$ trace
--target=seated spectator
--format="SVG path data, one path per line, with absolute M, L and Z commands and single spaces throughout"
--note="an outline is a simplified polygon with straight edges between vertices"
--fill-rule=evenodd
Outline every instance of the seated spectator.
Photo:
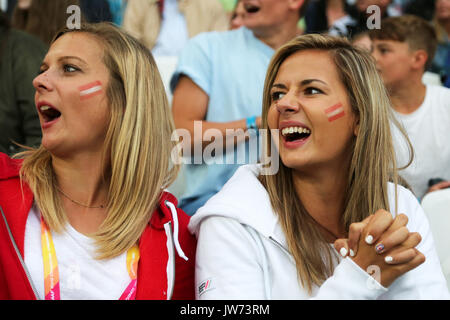
M 355 5 L 348 9 L 349 13 L 352 18 L 352 22 L 347 25 L 348 33 L 349 36 L 352 37 L 361 32 L 368 30 L 368 18 L 374 13 L 367 13 L 369 6 L 376 5 L 380 10 L 380 17 L 381 19 L 392 16 L 396 16 L 401 15 L 401 11 L 395 6 L 391 6 L 392 0 L 356 0 Z
M 24 32 L 9 28 L 6 15 L 0 11 L 0 152 L 11 154 L 18 152 L 20 147 L 17 144 L 28 146 L 35 146 L 40 144 L 41 138 L 41 132 L 38 115 L 34 101 L 34 97 L 35 91 L 33 87 L 32 82 L 38 71 L 42 60 L 45 55 L 47 48 L 45 44 L 37 38 Z
M 355 23 L 348 13 L 350 7 L 346 1 L 347 0 L 314 0 L 309 2 L 305 16 L 306 26 L 306 33 L 327 33 L 338 36 L 346 36 L 348 32 L 347 25 L 351 25 Z
M 173 97 L 172 111 L 177 129 L 184 129 L 190 133 L 192 146 L 199 144 L 202 151 L 210 144 L 202 139 L 205 132 L 215 132 L 220 134 L 226 146 L 226 137 L 233 133 L 256 129 L 260 126 L 261 103 L 263 86 L 266 69 L 273 54 L 276 49 L 297 35 L 297 24 L 304 11 L 305 0 L 284 1 L 262 0 L 257 2 L 248 0 L 242 0 L 246 13 L 245 27 L 225 32 L 204 33 L 190 40 L 180 57 L 178 65 L 171 82 Z M 196 163 L 191 162 L 184 167 L 187 184 L 179 204 L 190 216 L 205 203 L 207 199 L 219 191 L 223 185 L 232 175 L 239 165 L 248 160 L 237 161 L 234 157 L 238 154 L 248 155 L 247 148 L 249 144 L 241 142 L 232 145 L 223 156 L 224 161 L 220 163 L 206 163 L 203 158 Z
M 37 37 L 42 40 L 45 44 L 49 45 L 53 37 L 58 30 L 66 26 L 67 20 L 69 16 L 67 13 L 67 8 L 71 5 L 80 5 L 79 0 L 18 0 L 17 5 L 14 11 L 12 21 L 12 27 L 22 30 Z
M 241 166 L 219 193 L 212 197 L 192 218 L 188 228 L 198 236 L 196 259 L 197 298 L 206 299 L 450 299 L 449 294 L 426 217 L 420 205 L 411 192 L 397 184 L 398 178 L 390 128 L 390 102 L 369 52 L 355 48 L 345 39 L 314 34 L 298 37 L 277 51 L 268 68 L 263 95 L 263 127 L 271 132 L 263 139 L 268 151 L 274 143 L 280 163 L 279 171 L 269 176 L 263 166 L 257 164 Z
M 41 146 L 17 154 L 13 160 L 0 152 L 0 296 L 0 300 L 11 299 L 79 300 L 194 299 L 195 238 L 187 231 L 188 218 L 176 205 L 176 199 L 164 189 L 175 179 L 179 166 L 170 164 L 171 152 L 176 143 L 169 139 L 175 129 L 160 76 L 150 52 L 138 41 L 109 23 L 93 24 L 82 24 L 80 29 L 64 29 L 56 35 L 33 83 L 36 90 L 36 101 L 43 133 Z
M 449 84 L 445 86 L 450 87 L 450 42 L 449 38 L 450 30 L 450 0 L 437 0 L 435 13 L 433 21 L 433 25 L 436 31 L 438 41 L 437 50 L 431 66 L 431 71 L 440 74 L 442 79 L 444 83 L 449 81 Z
M 402 13 L 399 7 L 392 4 L 392 0 L 356 0 L 352 6 L 346 0 L 314 0 L 310 2 L 306 17 L 307 33 L 328 33 L 337 36 L 345 36 L 352 39 L 357 34 L 368 30 L 367 22 L 369 17 L 372 13 L 368 13 L 367 10 L 371 5 L 376 5 L 380 10 L 380 18 L 399 15 Z
M 169 56 L 177 56 L 189 39 L 202 32 L 213 31 L 223 31 L 229 28 L 229 20 L 223 7 L 219 1 L 215 0 L 150 0 L 146 1 L 136 0 L 128 0 L 123 23 L 124 29 L 141 41 L 145 46 L 151 50 L 154 55 Z
M 411 165 L 400 172 L 403 177 L 409 184 L 418 198 L 422 198 L 428 190 L 428 180 L 436 178 L 450 181 L 450 133 L 449 129 L 450 119 L 450 89 L 443 87 L 423 84 L 422 79 L 425 69 L 430 65 L 436 50 L 436 34 L 431 25 L 425 20 L 419 17 L 411 15 L 388 18 L 382 21 L 380 30 L 371 30 L 369 34 L 373 43 L 373 53 L 376 63 L 390 96 L 396 118 L 403 124 L 410 138 L 414 151 L 414 159 Z M 399 166 L 406 166 L 409 161 L 409 149 L 401 138 L 394 134 L 394 145 Z

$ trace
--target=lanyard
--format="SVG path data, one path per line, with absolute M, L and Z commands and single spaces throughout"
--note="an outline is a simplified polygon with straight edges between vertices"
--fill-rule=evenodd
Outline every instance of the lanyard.
M 44 270 L 44 278 L 45 300 L 60 300 L 60 290 L 59 273 L 55 250 L 51 234 L 51 233 L 41 215 L 41 239 Z M 127 251 L 126 262 L 127 270 L 131 280 L 127 287 L 118 300 L 134 300 L 136 296 L 137 280 L 137 271 L 140 255 L 138 246 L 135 245 Z

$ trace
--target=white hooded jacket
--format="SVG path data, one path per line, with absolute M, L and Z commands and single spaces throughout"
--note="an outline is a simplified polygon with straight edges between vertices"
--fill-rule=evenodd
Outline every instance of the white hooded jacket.
M 340 258 L 332 276 L 327 279 L 320 287 L 314 286 L 311 295 L 298 281 L 295 261 L 289 252 L 285 237 L 276 215 L 272 209 L 268 194 L 258 179 L 260 169 L 259 165 L 245 165 L 240 167 L 219 193 L 212 197 L 191 219 L 189 226 L 190 231 L 196 235 L 198 240 L 196 258 L 196 299 L 222 299 L 226 300 L 243 299 L 389 299 L 450 299 L 450 295 L 440 265 L 427 219 L 420 205 L 411 192 L 399 185 L 398 190 L 398 213 L 404 213 L 410 218 L 407 226 L 410 232 L 419 232 L 423 239 L 416 248 L 426 256 L 426 261 L 418 267 L 400 277 L 386 289 L 349 258 Z M 395 214 L 394 185 L 389 183 L 390 212 Z

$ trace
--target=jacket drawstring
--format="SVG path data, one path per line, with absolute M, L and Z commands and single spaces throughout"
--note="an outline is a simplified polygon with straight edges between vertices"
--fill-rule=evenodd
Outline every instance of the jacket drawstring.
M 165 205 L 171 210 L 173 222 L 174 222 L 174 236 L 173 234 L 174 245 L 179 256 L 180 257 L 188 262 L 188 258 L 184 253 L 181 247 L 178 239 L 179 231 L 178 217 L 176 208 L 172 203 L 167 200 L 165 200 Z

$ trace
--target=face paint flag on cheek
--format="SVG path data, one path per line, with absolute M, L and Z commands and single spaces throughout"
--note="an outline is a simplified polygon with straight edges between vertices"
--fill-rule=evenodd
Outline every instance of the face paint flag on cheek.
M 344 116 L 345 114 L 343 106 L 341 103 L 339 103 L 335 105 L 326 109 L 325 112 L 328 118 L 328 121 L 331 122 L 336 120 Z
M 83 100 L 88 99 L 101 93 L 102 91 L 102 86 L 100 81 L 96 81 L 85 85 L 78 88 L 80 92 L 80 99 Z

